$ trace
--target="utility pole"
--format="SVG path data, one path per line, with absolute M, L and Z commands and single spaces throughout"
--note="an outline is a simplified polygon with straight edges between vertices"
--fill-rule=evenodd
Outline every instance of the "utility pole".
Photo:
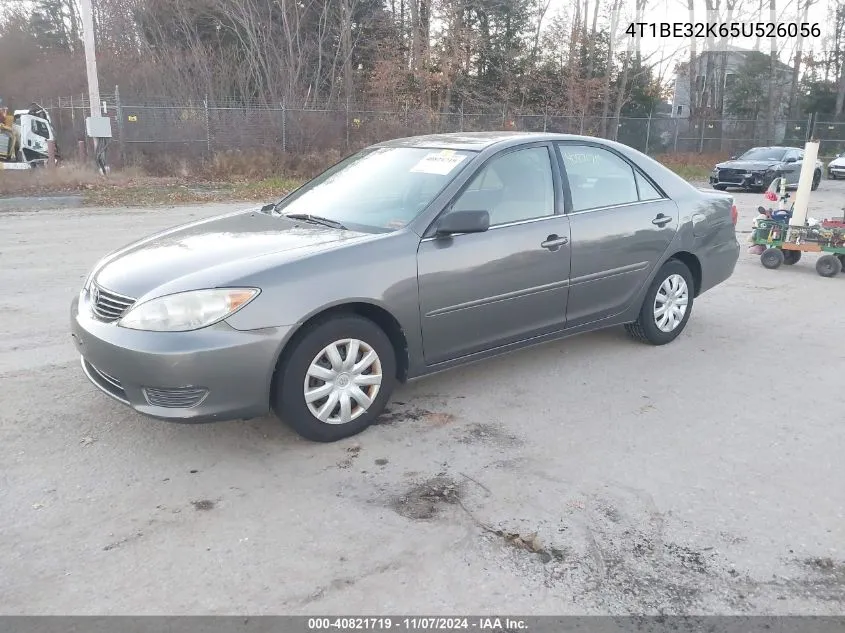
M 93 139 L 95 159 L 99 171 L 104 175 L 108 172 L 105 157 L 105 152 L 108 141 L 112 136 L 110 119 L 102 115 L 100 108 L 100 95 L 96 61 L 95 38 L 92 0 L 80 0 L 87 77 L 89 92 L 90 117 L 86 118 L 86 134 Z

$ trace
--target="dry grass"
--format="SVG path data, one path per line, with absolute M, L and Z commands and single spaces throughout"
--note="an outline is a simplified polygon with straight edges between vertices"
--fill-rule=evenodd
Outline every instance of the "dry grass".
M 186 165 L 179 169 L 173 163 L 170 169 L 159 169 L 161 175 L 149 175 L 137 166 L 112 172 L 108 177 L 103 177 L 92 168 L 72 163 L 66 163 L 56 169 L 0 170 L 0 196 L 83 195 L 87 204 L 99 206 L 148 206 L 237 200 L 252 201 L 276 200 L 299 184 L 303 178 L 284 176 L 271 167 L 269 162 L 255 161 L 251 167 L 246 162 L 234 164 L 230 157 L 224 157 L 191 170 Z M 298 166 L 306 172 L 316 168 L 317 160 L 312 158 L 311 162 L 299 160 Z
M 62 167 L 53 169 L 11 170 L 0 170 L 0 196 L 11 196 L 39 195 L 51 193 L 71 193 L 82 192 L 105 186 L 124 186 L 133 179 L 140 176 L 139 172 L 133 169 L 127 170 L 108 178 L 104 178 L 93 169 L 70 163 L 66 163 Z
M 274 201 L 342 158 L 342 154 L 336 151 L 306 154 L 283 154 L 259 151 L 246 153 L 235 150 L 218 153 L 206 161 L 159 157 L 155 161 L 149 156 L 149 165 L 144 166 L 145 160 L 135 166 L 114 172 L 107 177 L 101 176 L 91 167 L 67 162 L 58 168 L 21 171 L 0 169 L 0 196 L 26 196 L 60 194 L 82 194 L 87 204 L 102 206 L 147 206 L 226 201 Z M 656 159 L 686 179 L 696 182 L 706 181 L 714 164 L 728 158 L 721 154 L 691 154 L 659 154 Z
M 677 154 L 668 154 L 658 155 L 654 157 L 658 161 L 682 177 L 690 181 L 697 182 L 707 181 L 708 178 L 715 164 L 729 159 L 729 155 L 720 153 L 705 154 L 687 153 L 681 153 Z
M 343 154 L 335 150 L 309 153 L 284 153 L 258 149 L 249 151 L 231 150 L 216 152 L 210 159 L 199 156 L 162 156 L 155 153 L 136 157 L 135 166 L 148 176 L 174 176 L 184 180 L 197 181 L 232 182 L 249 180 L 254 181 L 268 178 L 291 177 L 306 179 L 312 177 L 341 159 Z

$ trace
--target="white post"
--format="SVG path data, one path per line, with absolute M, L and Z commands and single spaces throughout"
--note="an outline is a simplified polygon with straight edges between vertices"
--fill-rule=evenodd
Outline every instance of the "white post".
M 80 5 L 82 21 L 87 78 L 89 92 L 90 110 L 90 117 L 96 117 L 100 116 L 100 95 L 96 62 L 95 42 L 92 0 L 80 0 Z
M 105 145 L 100 146 L 111 137 L 111 122 L 101 111 L 101 104 L 96 59 L 94 21 L 92 0 L 80 0 L 87 77 L 89 92 L 89 103 L 90 115 L 86 120 L 86 134 L 93 139 L 95 160 L 97 167 L 104 176 L 108 173 L 105 158 Z
M 795 197 L 794 209 L 789 225 L 802 227 L 805 226 L 808 212 L 809 201 L 819 148 L 819 141 L 810 141 L 805 144 L 804 156 L 797 189 Z

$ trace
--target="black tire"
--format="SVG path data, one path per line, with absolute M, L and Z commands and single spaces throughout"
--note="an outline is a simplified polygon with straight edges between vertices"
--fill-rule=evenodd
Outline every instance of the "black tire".
M 655 276 L 644 298 L 637 321 L 625 325 L 625 329 L 632 338 L 641 342 L 653 345 L 664 345 L 671 342 L 677 338 L 685 328 L 693 309 L 695 284 L 691 272 L 685 264 L 672 258 L 664 264 Z M 683 278 L 688 290 L 686 311 L 680 323 L 670 332 L 665 332 L 658 327 L 654 311 L 656 298 L 662 284 L 674 275 L 679 275 Z
M 371 321 L 360 316 L 343 314 L 330 317 L 311 326 L 293 341 L 290 353 L 283 356 L 278 369 L 273 389 L 273 408 L 278 417 L 306 439 L 318 442 L 333 442 L 359 433 L 371 425 L 383 411 L 396 384 L 396 361 L 394 348 L 385 332 Z M 304 395 L 304 386 L 308 370 L 317 355 L 330 344 L 344 339 L 357 339 L 371 347 L 376 354 L 381 365 L 382 381 L 375 398 L 370 406 L 358 417 L 349 422 L 333 424 L 321 421 L 310 411 Z M 322 401 L 316 400 L 316 407 Z
M 715 184 L 714 183 L 713 188 L 719 191 L 724 191 L 727 189 L 727 185 L 719 184 Z
M 783 252 L 785 265 L 793 265 L 799 262 L 802 255 L 802 251 L 789 250 L 785 250 L 781 252 Z
M 816 170 L 814 173 L 813 182 L 812 180 L 811 190 L 814 191 L 818 189 L 821 179 L 822 174 L 820 170 Z
M 845 255 L 837 255 L 837 257 L 840 261 L 842 265 L 843 270 L 845 270 Z
M 771 247 L 768 248 L 761 254 L 760 259 L 761 263 L 765 268 L 774 270 L 780 267 L 784 263 L 785 259 L 784 252 L 780 249 Z
M 842 261 L 837 256 L 830 254 L 820 256 L 816 263 L 816 270 L 819 275 L 823 277 L 833 277 L 837 275 L 842 271 L 843 265 Z

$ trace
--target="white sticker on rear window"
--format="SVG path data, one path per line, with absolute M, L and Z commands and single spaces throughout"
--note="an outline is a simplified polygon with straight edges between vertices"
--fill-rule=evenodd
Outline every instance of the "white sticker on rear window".
M 599 161 L 599 156 L 595 154 L 565 152 L 561 152 L 565 162 L 576 164 L 581 164 L 588 163 L 597 164 Z
M 453 150 L 444 150 L 442 151 L 429 153 L 410 170 L 411 172 L 444 175 L 448 174 L 464 160 L 466 156 L 456 154 Z

